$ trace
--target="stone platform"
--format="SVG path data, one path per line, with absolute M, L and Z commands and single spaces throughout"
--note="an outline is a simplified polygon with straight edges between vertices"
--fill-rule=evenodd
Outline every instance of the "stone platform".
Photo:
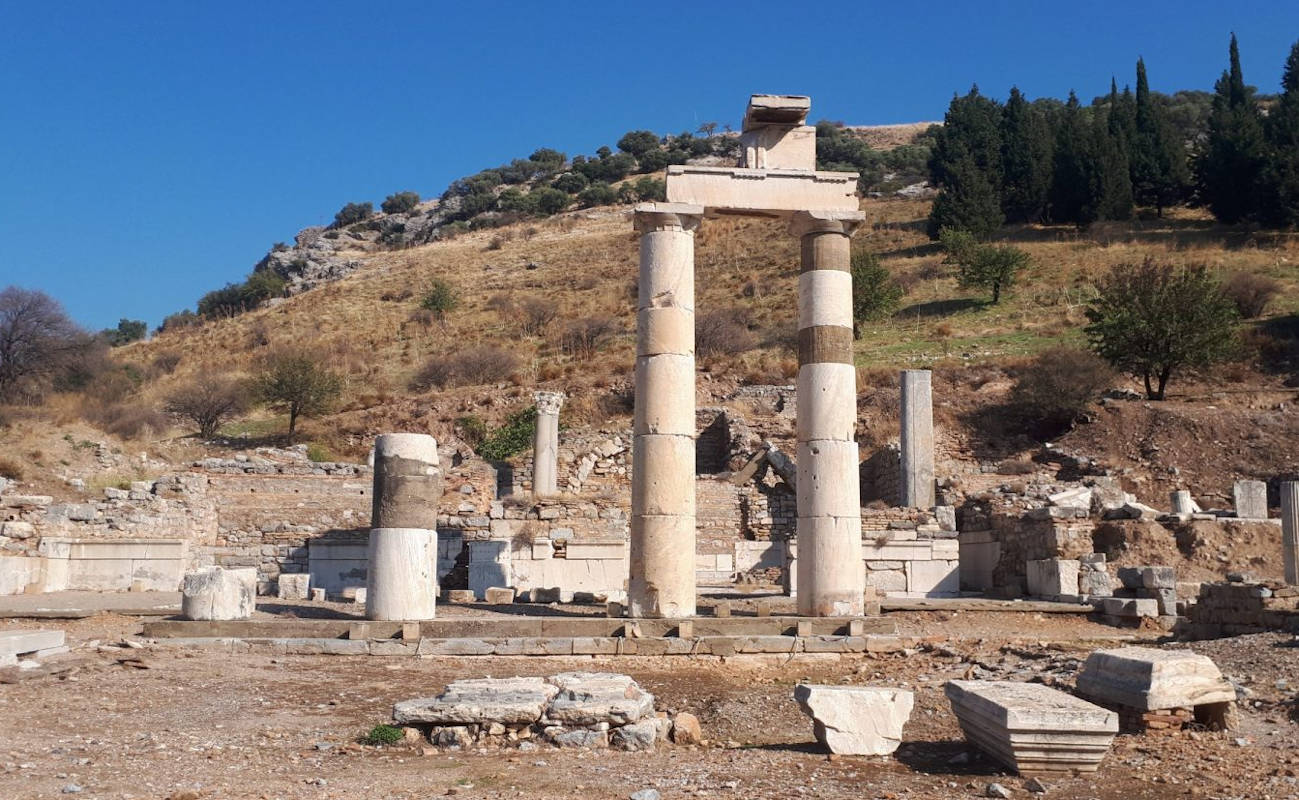
M 1000 763 L 1025 775 L 1096 771 L 1119 729 L 1117 715 L 1111 711 L 1041 684 L 1000 681 L 949 681 L 944 689 L 968 741 Z

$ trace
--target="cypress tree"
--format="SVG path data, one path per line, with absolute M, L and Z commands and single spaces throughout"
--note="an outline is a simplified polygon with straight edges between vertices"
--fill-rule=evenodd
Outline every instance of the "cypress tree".
M 1282 81 L 1283 92 L 1277 105 L 1269 115 L 1266 128 L 1268 149 L 1268 156 L 1264 179 L 1264 199 L 1261 216 L 1268 224 L 1283 227 L 1299 225 L 1299 42 L 1295 42 L 1286 61 Z
M 1151 95 L 1143 58 L 1137 61 L 1137 83 L 1135 105 L 1134 135 L 1129 151 L 1132 188 L 1135 201 L 1140 204 L 1155 207 L 1160 217 L 1165 207 L 1177 203 L 1181 198 L 1188 178 L 1184 148 L 1168 121 L 1163 108 Z
M 1112 76 L 1109 103 L 1109 131 L 1117 146 L 1131 162 L 1131 148 L 1136 135 L 1136 107 L 1130 88 L 1126 86 L 1122 94 L 1118 93 L 1116 80 Z
M 999 194 L 1002 183 L 1001 142 L 1000 132 L 1001 108 L 994 100 L 981 96 L 976 85 L 965 97 L 953 97 L 942 128 L 938 132 L 929 162 L 931 181 L 940 190 L 929 219 L 929 234 L 935 238 L 943 227 L 967 230 L 981 237 L 987 236 L 999 226 L 1003 219 Z
M 1050 217 L 1052 221 L 1083 224 L 1084 208 L 1088 206 L 1090 196 L 1089 181 L 1089 167 L 1091 138 L 1082 108 L 1075 93 L 1071 90 L 1055 137 L 1053 159 L 1053 174 L 1050 193 Z
M 1086 223 L 1103 219 L 1119 220 L 1131 218 L 1133 195 L 1128 158 L 1124 148 L 1122 136 L 1111 133 L 1111 109 L 1093 105 L 1092 113 L 1090 150 L 1087 164 L 1089 196 L 1079 221 Z
M 1245 85 L 1240 65 L 1237 41 L 1233 33 L 1230 44 L 1230 66 L 1216 83 L 1206 145 L 1198 163 L 1200 196 L 1220 222 L 1233 223 L 1253 218 L 1260 208 L 1260 184 L 1265 163 L 1265 145 L 1261 115 L 1255 103 L 1252 89 Z
M 1008 222 L 1041 222 L 1045 216 L 1051 183 L 1053 144 L 1049 122 L 1040 110 L 1028 103 L 1018 88 L 1012 88 L 1002 113 L 1001 154 L 1003 181 L 1001 200 L 1002 209 Z

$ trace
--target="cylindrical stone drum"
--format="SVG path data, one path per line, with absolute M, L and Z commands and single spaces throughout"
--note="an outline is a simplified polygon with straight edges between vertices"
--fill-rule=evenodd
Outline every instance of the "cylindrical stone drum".
M 435 618 L 437 591 L 437 532 L 426 528 L 373 528 L 369 535 L 366 599 L 366 617 L 372 620 L 426 620 Z
M 415 528 L 436 531 L 438 505 L 441 495 L 442 485 L 436 439 L 426 434 L 396 433 L 379 435 L 375 441 L 372 524 L 373 528 Z

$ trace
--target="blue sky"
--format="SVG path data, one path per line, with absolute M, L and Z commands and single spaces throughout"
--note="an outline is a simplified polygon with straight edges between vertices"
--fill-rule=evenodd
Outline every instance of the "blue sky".
M 1130 83 L 1136 57 L 1145 56 L 1154 90 L 1209 89 L 1225 65 L 1228 33 L 1238 33 L 1246 79 L 1267 92 L 1277 91 L 1283 59 L 1299 34 L 1299 2 L 1095 2 L 1064 5 L 1044 2 L 818 3 L 764 2 L 313 2 L 16 2 L 0 0 L 0 78 L 4 135 L 0 153 L 0 283 L 41 289 L 60 299 L 79 322 L 98 329 L 127 316 L 154 324 L 211 289 L 242 278 L 274 241 L 288 241 L 303 226 L 326 223 L 346 201 L 377 201 L 399 189 L 435 196 L 454 178 L 550 146 L 571 154 L 591 152 L 634 127 L 677 133 L 709 120 L 737 124 L 749 92 L 810 93 L 814 117 L 874 124 L 940 119 L 952 94 L 975 84 L 999 98 L 1015 83 L 1030 96 L 1063 96 L 1073 87 L 1085 100 L 1107 90 L 1111 73 Z

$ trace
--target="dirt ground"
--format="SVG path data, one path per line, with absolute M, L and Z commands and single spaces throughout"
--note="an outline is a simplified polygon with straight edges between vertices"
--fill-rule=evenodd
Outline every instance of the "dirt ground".
M 120 647 L 140 630 L 136 618 L 102 615 L 65 624 L 73 651 L 14 683 L 0 683 L 0 798 L 340 798 L 620 798 L 652 786 L 666 798 L 942 798 L 983 796 L 989 783 L 999 782 L 1019 797 L 1030 797 L 1021 778 L 1007 774 L 966 746 L 941 688 L 951 678 L 1032 679 L 1065 686 L 1091 647 L 1116 634 L 1149 639 L 1156 633 L 1114 630 L 1074 616 L 970 612 L 892 613 L 902 631 L 922 633 L 935 639 L 910 652 L 869 657 L 744 657 L 731 659 L 549 658 L 435 659 L 228 655 L 210 651 Z M 388 718 L 394 701 L 436 693 L 450 680 L 463 677 L 550 674 L 571 668 L 628 672 L 656 695 L 659 709 L 698 714 L 709 742 L 701 747 L 660 746 L 654 754 L 550 749 L 452 753 L 408 745 L 377 748 L 357 744 L 358 736 Z M 1098 774 L 1044 779 L 1051 798 L 1299 798 L 1298 650 L 1287 636 L 1259 635 L 1190 645 L 1212 657 L 1246 692 L 1239 731 L 1118 737 Z M 792 686 L 801 681 L 902 686 L 916 690 L 916 706 L 895 759 L 828 757 L 815 745 L 810 724 L 791 700 Z M 40 624 L 8 619 L 5 628 Z

